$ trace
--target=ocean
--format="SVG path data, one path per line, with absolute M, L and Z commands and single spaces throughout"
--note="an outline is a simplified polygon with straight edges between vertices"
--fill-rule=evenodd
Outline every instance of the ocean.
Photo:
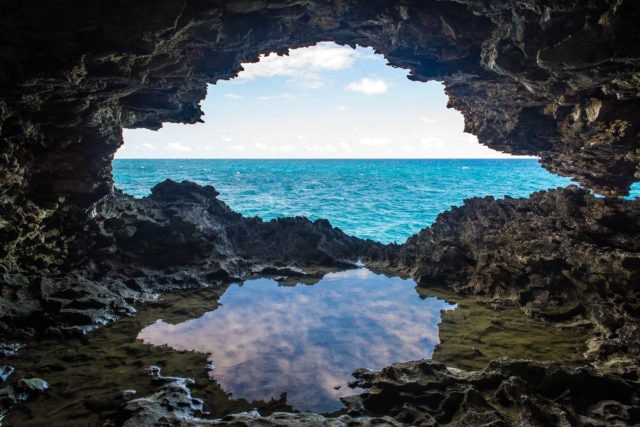
M 188 180 L 213 186 L 220 194 L 219 198 L 236 211 L 246 216 L 258 216 L 265 220 L 281 217 L 304 216 L 312 220 L 325 218 L 348 234 L 387 243 L 395 242 L 402 243 L 411 235 L 432 224 L 439 212 L 462 204 L 464 199 L 490 195 L 500 199 L 506 195 L 513 197 L 525 197 L 536 191 L 570 185 L 570 180 L 552 174 L 540 167 L 536 159 L 382 160 L 292 160 L 144 159 L 115 159 L 113 163 L 113 174 L 116 187 L 135 197 L 147 196 L 154 185 L 168 178 L 177 181 Z

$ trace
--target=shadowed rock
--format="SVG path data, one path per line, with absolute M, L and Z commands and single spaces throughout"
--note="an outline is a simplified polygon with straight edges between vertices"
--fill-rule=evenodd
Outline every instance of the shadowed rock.
M 353 373 L 356 378 L 353 385 L 369 389 L 365 393 L 345 399 L 355 413 L 362 412 L 390 415 L 406 425 L 483 425 L 500 426 L 523 425 L 630 425 L 640 420 L 640 396 L 636 385 L 611 375 L 603 374 L 591 368 L 567 368 L 555 363 L 540 363 L 502 358 L 492 361 L 484 370 L 468 372 L 448 369 L 441 363 L 426 360 L 394 364 L 379 371 L 359 370 Z
M 364 258 L 368 265 L 395 269 L 411 274 L 421 287 L 443 286 L 464 294 L 474 294 L 519 305 L 526 314 L 547 322 L 561 321 L 576 318 L 585 319 L 601 332 L 600 338 L 589 343 L 589 357 L 637 378 L 640 372 L 640 288 L 637 283 L 640 276 L 640 202 L 597 198 L 576 187 L 534 193 L 527 199 L 508 198 L 496 200 L 491 197 L 469 199 L 461 206 L 440 214 L 432 226 L 411 237 L 402 245 L 390 245 L 381 250 L 375 248 Z
M 342 44 L 370 46 L 384 55 L 392 66 L 408 68 L 411 80 L 442 80 L 450 99 L 449 105 L 464 113 L 466 130 L 477 135 L 481 143 L 505 152 L 538 155 L 545 168 L 571 178 L 605 196 L 620 197 L 638 177 L 640 116 L 637 69 L 640 64 L 640 4 L 632 0 L 492 1 L 463 0 L 297 1 L 177 1 L 129 2 L 64 0 L 52 2 L 6 0 L 0 6 L 0 293 L 0 330 L 4 336 L 26 334 L 49 329 L 49 333 L 79 332 L 134 312 L 133 303 L 154 291 L 229 280 L 253 270 L 297 271 L 298 267 L 340 265 L 353 260 L 367 246 L 371 263 L 411 272 L 423 287 L 435 283 L 455 289 L 517 302 L 527 314 L 549 321 L 582 317 L 602 330 L 601 340 L 590 344 L 590 356 L 603 367 L 637 379 L 639 344 L 639 304 L 638 203 L 594 198 L 576 188 L 535 194 L 527 201 L 476 199 L 439 217 L 438 222 L 401 246 L 379 248 L 348 238 L 325 222 L 290 219 L 269 222 L 239 217 L 215 199 L 215 189 L 166 182 L 148 198 L 138 201 L 112 190 L 111 159 L 122 142 L 122 127 L 158 129 L 165 122 L 195 123 L 202 118 L 199 102 L 205 97 L 207 84 L 235 76 L 244 62 L 256 61 L 260 55 L 332 40 Z M 637 387 L 626 400 L 612 392 L 613 403 L 589 401 L 583 406 L 564 404 L 565 395 L 536 388 L 536 377 L 512 369 L 495 401 L 544 424 L 625 423 L 637 416 Z M 424 411 L 409 401 L 406 419 L 440 419 L 475 425 L 481 420 L 498 425 L 512 421 L 478 390 L 494 389 L 455 382 L 441 412 Z M 597 374 L 581 373 L 577 377 L 562 368 L 535 370 L 568 381 L 578 377 L 587 390 L 603 385 Z M 403 419 L 390 399 L 389 410 Z M 446 408 L 466 408 L 464 415 Z M 433 374 L 446 382 L 448 375 Z
M 199 287 L 231 282 L 255 272 L 284 279 L 290 275 L 305 276 L 305 270 L 354 266 L 360 256 L 377 243 L 348 236 L 325 220 L 310 221 L 304 217 L 275 219 L 266 223 L 259 218 L 245 218 L 216 198 L 218 194 L 212 186 L 203 187 L 191 182 L 178 183 L 168 180 L 153 188 L 151 196 L 137 200 L 118 191 L 98 202 L 90 219 L 84 223 L 85 240 L 89 245 L 83 249 L 82 258 L 60 277 L 17 276 L 7 287 L 8 292 L 0 296 L 0 319 L 14 327 L 6 332 L 16 335 L 45 331 L 49 333 L 85 333 L 94 327 L 107 324 L 121 316 L 135 313 L 133 302 L 151 297 L 153 293 L 162 290 Z

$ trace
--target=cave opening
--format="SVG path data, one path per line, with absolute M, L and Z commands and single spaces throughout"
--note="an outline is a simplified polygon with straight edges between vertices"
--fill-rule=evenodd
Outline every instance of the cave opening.
M 432 223 L 438 214 L 470 197 L 487 195 L 525 197 L 534 191 L 568 185 L 570 180 L 553 175 L 540 167 L 535 158 L 505 154 L 481 145 L 475 136 L 464 132 L 463 115 L 447 106 L 448 98 L 441 83 L 412 81 L 407 78 L 407 70 L 389 66 L 384 57 L 370 48 L 342 46 L 331 42 L 322 42 L 310 47 L 289 50 L 288 55 L 262 55 L 257 63 L 246 63 L 236 78 L 208 86 L 208 97 L 203 101 L 204 123 L 188 125 L 167 123 L 157 132 L 144 129 L 124 129 L 124 146 L 116 154 L 113 170 L 116 187 L 137 197 L 147 196 L 154 185 L 168 178 L 177 181 L 188 180 L 212 185 L 221 193 L 220 198 L 238 212 L 268 220 L 285 217 L 304 216 L 313 220 L 325 218 L 349 234 L 386 243 L 400 242 Z
M 277 277 L 300 274 L 300 266 L 319 269 L 358 261 L 414 277 L 421 296 L 439 286 L 465 302 L 443 316 L 438 362 L 419 360 L 390 366 L 379 372 L 355 371 L 356 383 L 370 390 L 350 402 L 348 414 L 327 422 L 354 424 L 500 424 L 537 423 L 543 425 L 579 420 L 590 425 L 635 424 L 638 417 L 639 265 L 640 201 L 621 200 L 638 176 L 638 126 L 639 3 L 630 0 L 575 2 L 521 2 L 454 0 L 404 1 L 224 1 L 70 2 L 6 2 L 0 14 L 0 120 L 2 185 L 0 189 L 0 306 L 2 401 L 0 418 L 9 425 L 48 423 L 139 425 L 198 422 L 204 414 L 199 395 L 223 395 L 205 378 L 205 355 L 144 347 L 130 336 L 151 309 L 177 322 L 196 311 L 207 312 L 232 280 L 255 273 Z M 545 169 L 569 177 L 606 198 L 595 198 L 584 189 L 568 188 L 539 192 L 522 199 L 474 199 L 439 216 L 433 226 L 401 245 L 384 245 L 349 237 L 323 222 L 294 218 L 266 222 L 234 214 L 219 202 L 212 188 L 168 183 L 158 188 L 154 198 L 135 199 L 112 189 L 112 161 L 124 128 L 157 128 L 164 122 L 197 123 L 207 83 L 234 76 L 243 62 L 257 60 L 259 54 L 312 44 L 329 38 L 345 44 L 374 46 L 395 66 L 409 68 L 415 81 L 443 81 L 453 107 L 465 114 L 466 128 L 488 146 L 510 153 L 539 156 Z M 273 412 L 272 403 L 228 402 L 212 407 L 229 422 L 280 424 L 284 417 L 294 425 L 327 423 L 319 414 L 281 414 L 268 419 L 249 409 Z M 396 198 L 430 177 L 390 186 L 388 179 L 364 181 L 367 192 L 391 194 L 391 211 L 402 211 Z M 347 195 L 341 185 L 329 185 L 340 218 L 346 217 L 345 200 L 363 200 L 361 194 Z M 437 184 L 438 194 L 448 193 L 474 165 L 459 163 L 450 181 Z M 381 222 L 397 228 L 378 206 L 357 203 L 378 217 L 374 239 L 383 241 Z M 193 292 L 195 306 L 182 307 L 174 290 Z M 126 388 L 99 390 L 99 383 L 113 383 L 112 376 L 127 381 Z M 432 202 L 422 194 L 410 201 L 419 212 Z M 522 181 L 519 177 L 491 173 L 491 181 Z M 372 78 L 356 87 L 379 91 L 382 86 Z M 162 292 L 157 306 L 136 309 Z M 505 354 L 516 345 L 537 352 Z M 306 206 L 315 199 L 315 188 L 302 199 Z M 314 171 L 316 184 L 333 183 Z M 173 143 L 174 152 L 188 153 L 178 140 Z M 30 409 L 30 403 L 46 405 L 46 410 Z M 382 146 L 383 140 L 369 139 L 370 146 Z M 446 368 L 478 370 L 472 374 Z M 281 172 L 272 181 L 282 185 Z M 534 335 L 532 327 L 547 327 Z M 186 378 L 199 377 L 194 386 Z

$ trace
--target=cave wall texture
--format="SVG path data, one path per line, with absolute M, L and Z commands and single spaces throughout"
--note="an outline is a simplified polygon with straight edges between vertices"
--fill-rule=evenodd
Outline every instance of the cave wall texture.
M 386 402 L 385 414 L 414 425 L 417 421 L 473 425 L 493 419 L 492 425 L 508 425 L 516 412 L 519 425 L 627 425 L 640 419 L 637 380 L 640 375 L 640 202 L 619 200 L 640 177 L 640 3 L 635 0 L 303 0 L 0 0 L 0 331 L 2 340 L 20 340 L 42 332 L 49 335 L 79 334 L 135 312 L 135 304 L 153 292 L 225 282 L 249 273 L 284 275 L 304 274 L 298 267 L 343 266 L 360 257 L 372 265 L 410 273 L 422 287 L 443 281 L 455 291 L 513 300 L 527 314 L 546 321 L 575 320 L 591 326 L 598 334 L 588 342 L 588 356 L 597 368 L 619 374 L 613 378 L 591 368 L 578 370 L 530 362 L 494 361 L 480 374 L 453 373 L 435 362 L 407 362 L 375 374 L 360 372 L 358 379 L 368 389 L 359 407 L 375 412 Z M 112 188 L 111 161 L 122 140 L 122 128 L 160 128 L 164 122 L 194 123 L 204 118 L 199 106 L 208 84 L 237 75 L 243 62 L 258 61 L 259 55 L 322 42 L 368 46 L 385 55 L 390 65 L 407 69 L 415 81 L 443 81 L 451 106 L 464 114 L 466 130 L 478 136 L 481 143 L 505 152 L 537 155 L 545 169 L 569 177 L 606 198 L 598 199 L 578 188 L 552 190 L 519 200 L 474 199 L 440 216 L 433 226 L 410 238 L 404 245 L 381 245 L 345 235 L 327 222 L 293 218 L 266 223 L 231 212 L 211 187 L 163 182 L 148 199 L 136 200 Z M 505 410 L 499 413 L 483 400 L 492 393 Z M 0 342 L 4 354 L 20 344 Z
M 122 127 L 158 129 L 165 122 L 194 123 L 203 119 L 198 103 L 206 96 L 206 84 L 235 76 L 243 62 L 257 61 L 259 55 L 331 40 L 341 44 L 370 46 L 385 55 L 390 65 L 410 69 L 410 79 L 443 81 L 452 107 L 464 113 L 466 130 L 477 135 L 482 143 L 505 152 L 538 155 L 544 168 L 569 177 L 605 196 L 622 196 L 640 175 L 638 71 L 640 56 L 640 4 L 630 0 L 496 1 L 478 0 L 367 0 L 286 0 L 78 1 L 3 0 L 0 4 L 0 237 L 0 268 L 5 282 L 14 285 L 14 293 L 41 286 L 25 277 L 32 273 L 50 277 L 63 274 L 87 261 L 87 248 L 94 246 L 96 233 L 87 222 L 98 215 L 96 208 L 104 197 L 112 194 L 111 161 L 122 140 Z

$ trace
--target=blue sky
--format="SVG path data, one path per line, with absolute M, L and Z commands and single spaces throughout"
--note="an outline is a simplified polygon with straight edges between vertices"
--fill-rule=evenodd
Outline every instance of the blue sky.
M 245 69 L 237 78 L 208 86 L 208 97 L 202 103 L 205 124 L 185 125 L 167 123 L 160 131 L 138 130 L 124 130 L 125 145 L 116 153 L 116 158 L 488 158 L 511 157 L 480 145 L 475 136 L 463 133 L 463 119 L 460 113 L 446 108 L 447 98 L 440 83 L 413 82 L 407 79 L 407 71 L 387 66 L 384 57 L 367 48 L 353 49 L 326 42 L 313 47 L 291 50 L 288 56 L 267 55 L 257 63 L 244 64 Z

